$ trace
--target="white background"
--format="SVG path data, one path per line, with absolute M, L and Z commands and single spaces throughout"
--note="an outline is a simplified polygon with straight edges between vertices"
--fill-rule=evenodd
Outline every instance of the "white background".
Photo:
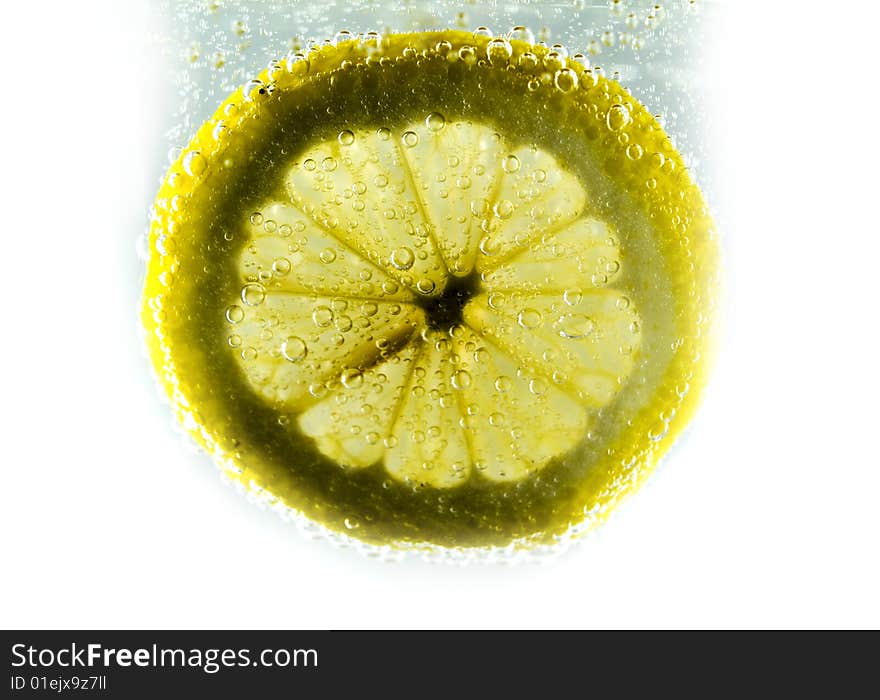
M 719 36 L 706 49 L 713 79 L 715 206 L 725 234 L 728 302 L 723 350 L 706 401 L 689 431 L 648 484 L 596 534 L 550 565 L 451 567 L 415 561 L 386 565 L 302 536 L 271 513 L 259 511 L 221 483 L 206 457 L 188 451 L 171 428 L 168 410 L 159 402 L 140 352 L 135 319 L 139 268 L 133 245 L 156 185 L 157 95 L 165 94 L 151 56 L 144 52 L 149 2 L 8 3 L 0 45 L 3 233 L 0 320 L 0 437 L 2 545 L 0 624 L 4 627 L 174 628 L 181 627 L 880 627 L 880 494 L 878 345 L 880 161 L 876 89 L 878 10 L 869 2 L 829 3 L 730 3 Z

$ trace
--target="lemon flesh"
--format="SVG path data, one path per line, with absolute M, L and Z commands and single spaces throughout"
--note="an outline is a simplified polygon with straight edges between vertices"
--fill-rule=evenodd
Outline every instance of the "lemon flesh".
M 269 201 L 241 224 L 246 241 L 239 258 L 241 293 L 226 310 L 234 322 L 233 355 L 256 392 L 268 402 L 298 415 L 299 427 L 325 455 L 343 466 L 363 468 L 380 462 L 396 478 L 412 484 L 448 488 L 466 482 L 474 471 L 493 481 L 522 480 L 577 444 L 589 424 L 589 410 L 606 405 L 629 376 L 640 335 L 637 315 L 622 293 L 607 286 L 621 269 L 619 248 L 609 227 L 589 214 L 585 189 L 548 154 L 530 147 L 511 148 L 492 128 L 465 122 L 447 124 L 438 113 L 396 132 L 387 128 L 343 133 L 342 137 L 308 150 L 287 172 L 285 201 Z M 471 276 L 473 291 L 442 300 L 449 285 Z M 460 306 L 453 318 L 441 319 L 443 307 Z
M 618 85 L 539 47 L 446 32 L 391 36 L 375 42 L 350 41 L 277 64 L 227 99 L 171 169 L 155 203 L 143 318 L 154 363 L 181 421 L 232 477 L 251 490 L 334 529 L 375 544 L 467 546 L 544 544 L 601 519 L 611 505 L 640 481 L 693 409 L 704 372 L 713 302 L 716 247 L 705 205 L 668 140 L 651 116 Z

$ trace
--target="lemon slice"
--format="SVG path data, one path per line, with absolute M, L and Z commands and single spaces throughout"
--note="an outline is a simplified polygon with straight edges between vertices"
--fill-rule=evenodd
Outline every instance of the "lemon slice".
M 714 299 L 717 245 L 705 206 L 668 139 L 648 112 L 617 84 L 542 47 L 453 31 L 348 41 L 278 62 L 227 99 L 169 172 L 155 203 L 143 316 L 151 356 L 180 420 L 235 481 L 334 530 L 377 544 L 460 547 L 550 543 L 595 523 L 646 474 L 692 410 L 704 378 Z

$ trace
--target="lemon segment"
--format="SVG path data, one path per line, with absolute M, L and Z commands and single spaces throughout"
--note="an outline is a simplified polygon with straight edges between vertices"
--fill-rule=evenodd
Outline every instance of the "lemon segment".
M 244 225 L 244 234 L 249 244 L 242 250 L 239 260 L 239 272 L 242 280 L 261 285 L 267 284 L 271 289 L 290 294 L 316 295 L 409 302 L 413 301 L 413 295 L 382 268 L 371 262 L 358 251 L 331 234 L 298 209 L 288 204 L 271 201 L 251 213 Z
M 455 364 L 449 348 L 443 346 L 442 339 L 435 343 L 426 342 L 417 349 L 412 371 L 392 429 L 385 465 L 390 474 L 401 481 L 417 484 L 426 484 L 436 488 L 448 488 L 464 482 L 470 474 L 470 456 L 460 419 L 458 399 L 454 394 L 466 381 L 462 372 Z
M 520 148 L 509 153 L 495 165 L 502 170 L 501 186 L 492 201 L 487 203 L 491 216 L 484 225 L 485 232 L 478 247 L 483 255 L 476 264 L 481 272 L 492 268 L 498 261 L 515 252 L 526 250 L 529 244 L 543 237 L 551 236 L 556 230 L 571 223 L 583 212 L 588 197 L 584 187 L 573 174 L 562 168 L 550 154 L 535 148 Z
M 525 242 L 521 246 L 511 249 L 508 254 L 486 259 L 483 263 L 483 278 L 487 286 L 498 292 L 533 292 L 565 294 L 568 302 L 574 301 L 582 291 L 604 286 L 612 282 L 620 271 L 620 254 L 615 238 L 607 224 L 594 218 L 584 217 L 555 232 L 542 231 L 538 240 Z
M 348 302 L 338 297 L 306 296 L 281 290 L 266 290 L 249 282 L 243 288 L 243 295 L 252 305 L 231 305 L 227 310 L 228 317 L 239 320 L 233 324 L 226 341 L 248 382 L 266 400 L 290 410 L 297 410 L 312 404 L 334 386 L 352 386 L 364 367 L 369 367 L 399 349 L 423 322 L 423 311 L 414 305 L 394 302 L 352 302 L 353 308 L 349 313 Z M 359 313 L 356 325 L 349 314 Z M 363 305 L 369 305 L 369 313 L 363 313 Z
M 540 471 L 555 457 L 571 449 L 584 437 L 588 424 L 588 415 L 583 403 L 570 396 L 550 379 L 523 364 L 469 328 L 464 328 L 452 339 L 460 369 L 469 378 L 460 400 L 473 467 L 482 476 L 495 482 L 512 482 L 521 480 Z
M 364 372 L 360 379 L 349 380 L 347 391 L 334 393 L 331 397 L 306 410 L 298 421 L 304 434 L 314 439 L 322 452 L 345 467 L 362 468 L 382 461 L 387 445 L 393 445 L 392 434 L 400 416 L 400 408 L 410 389 L 410 379 L 415 371 L 415 360 L 419 345 L 411 344 L 387 360 Z
M 602 406 L 610 401 L 630 374 L 633 364 L 633 355 L 638 349 L 640 333 L 639 320 L 622 294 L 600 290 L 579 293 L 575 304 L 566 300 L 564 295 L 520 294 L 514 296 L 491 292 L 475 299 L 465 310 L 465 319 L 471 327 L 493 341 L 525 366 L 533 367 L 556 383 L 570 387 L 580 400 L 594 407 Z
M 290 200 L 327 230 L 359 252 L 362 256 L 385 270 L 387 274 L 422 297 L 441 295 L 449 272 L 436 243 L 435 232 L 419 192 L 413 183 L 412 170 L 405 152 L 407 141 L 416 137 L 410 129 L 392 136 L 391 130 L 381 129 L 377 132 L 343 131 L 338 138 L 309 151 L 289 172 L 287 183 Z
M 410 163 L 415 185 L 432 217 L 439 246 L 448 270 L 452 275 L 463 276 L 471 272 L 476 262 L 479 242 L 485 235 L 481 224 L 492 216 L 492 202 L 498 201 L 497 193 L 505 173 L 500 165 L 504 156 L 502 139 L 494 129 L 478 124 L 460 122 L 447 125 L 444 117 L 433 112 L 426 117 L 425 122 L 411 125 L 404 133 L 416 135 L 408 138 L 409 144 L 405 152 Z

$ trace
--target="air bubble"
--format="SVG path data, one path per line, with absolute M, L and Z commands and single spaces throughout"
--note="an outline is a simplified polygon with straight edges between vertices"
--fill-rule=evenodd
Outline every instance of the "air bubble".
M 308 70 L 309 63 L 305 55 L 300 52 L 288 54 L 285 62 L 285 66 L 288 72 L 292 73 L 301 72 Z
M 266 93 L 266 87 L 264 83 L 257 79 L 252 79 L 245 83 L 241 90 L 243 98 L 246 102 L 252 102 L 259 97 Z
M 183 157 L 183 167 L 185 172 L 192 177 L 196 177 L 202 174 L 207 169 L 207 161 L 201 154 L 199 151 L 190 151 Z
M 314 397 L 319 399 L 324 397 L 327 392 L 327 387 L 325 383 L 321 382 L 314 382 L 309 385 L 308 390 L 310 394 Z
M 245 316 L 244 310 L 239 305 L 231 305 L 226 310 L 226 318 L 229 323 L 236 324 L 241 322 Z
M 545 55 L 543 59 L 543 63 L 546 70 L 554 72 L 564 68 L 567 57 L 567 52 L 555 50 L 555 46 L 553 51 L 552 50 Z
M 458 370 L 453 373 L 451 381 L 453 388 L 460 390 L 467 389 L 472 384 L 472 376 L 465 370 Z
M 506 421 L 504 414 L 497 412 L 493 412 L 489 417 L 489 423 L 494 427 L 503 427 Z
M 287 360 L 294 363 L 302 361 L 308 355 L 308 348 L 306 342 L 297 336 L 290 336 L 281 344 L 281 352 L 283 357 Z
M 487 302 L 489 307 L 495 310 L 501 309 L 504 305 L 506 300 L 504 295 L 499 292 L 491 292 L 488 296 Z
M 337 256 L 335 251 L 330 248 L 322 250 L 319 256 L 320 261 L 325 264 L 330 264 L 335 261 Z
M 355 134 L 350 130 L 343 130 L 338 134 L 337 139 L 340 144 L 344 146 L 349 146 L 353 144 L 355 140 Z
M 628 146 L 626 150 L 626 154 L 628 158 L 634 161 L 640 159 L 643 154 L 643 148 L 638 144 L 633 143 Z
M 402 138 L 404 145 L 410 148 L 414 147 L 419 144 L 419 139 L 418 135 L 413 131 L 407 131 L 403 134 Z
M 590 68 L 590 62 L 588 58 L 584 54 L 578 53 L 573 56 L 571 60 L 586 69 Z
M 531 308 L 527 308 L 520 311 L 517 316 L 517 321 L 520 326 L 528 330 L 532 330 L 537 328 L 543 323 L 543 318 L 540 312 Z
M 348 368 L 342 372 L 340 379 L 344 387 L 348 389 L 355 389 L 359 387 L 363 384 L 363 375 L 360 370 L 353 368 Z
M 339 331 L 345 333 L 352 329 L 353 323 L 350 317 L 345 315 L 335 316 L 334 327 Z
M 479 249 L 482 254 L 488 257 L 495 255 L 499 250 L 500 245 L 498 241 L 489 236 L 484 236 L 479 243 Z
M 241 294 L 242 301 L 249 306 L 259 306 L 265 299 L 266 293 L 265 289 L 262 285 L 255 283 L 246 284 L 242 289 Z
M 577 289 L 566 289 L 563 294 L 563 299 L 566 304 L 570 306 L 575 306 L 581 303 L 583 296 L 581 291 Z
M 500 392 L 506 392 L 511 389 L 513 384 L 511 379 L 505 375 L 501 375 L 495 379 L 494 385 L 496 390 Z
M 507 39 L 511 41 L 521 41 L 531 45 L 535 43 L 535 37 L 531 30 L 524 26 L 516 26 L 508 32 Z
M 594 87 L 598 84 L 598 73 L 593 69 L 587 69 L 582 74 L 579 80 L 582 89 L 586 89 L 588 90 Z
M 466 45 L 461 47 L 460 48 L 458 53 L 461 60 L 467 64 L 470 65 L 476 62 L 476 51 L 474 47 Z
M 664 438 L 667 434 L 669 430 L 669 424 L 663 421 L 659 421 L 648 430 L 648 438 L 652 441 L 657 442 Z
M 282 276 L 286 275 L 290 272 L 291 268 L 291 264 L 288 259 L 283 257 L 279 257 L 274 260 L 272 266 L 273 272 L 277 275 Z
M 407 247 L 400 247 L 393 251 L 391 255 L 391 262 L 394 267 L 402 271 L 409 270 L 413 265 L 415 260 L 415 256 L 412 250 Z
M 520 67 L 526 70 L 532 70 L 537 68 L 539 62 L 537 56 L 531 52 L 524 52 L 519 58 L 518 63 Z
M 591 318 L 579 313 L 569 313 L 559 318 L 558 323 L 558 332 L 561 337 L 572 339 L 581 339 L 590 335 L 593 331 L 595 327 L 595 323 Z
M 228 127 L 224 121 L 220 120 L 215 125 L 212 131 L 212 138 L 216 141 L 221 141 L 225 136 L 228 132 Z
M 364 315 L 368 317 L 372 317 L 378 312 L 378 308 L 377 304 L 373 302 L 368 301 L 361 304 L 361 310 Z
M 509 61 L 513 51 L 510 43 L 504 38 L 495 38 L 488 43 L 486 48 L 488 61 L 493 65 L 502 65 Z
M 313 321 L 317 327 L 322 328 L 328 327 L 332 324 L 334 317 L 334 313 L 329 307 L 321 305 L 317 307 L 313 310 L 312 317 Z
M 432 293 L 436 286 L 434 282 L 429 279 L 420 279 L 416 285 L 417 290 L 421 293 L 426 295 Z
M 425 121 L 425 123 L 428 129 L 433 132 L 439 132 L 445 127 L 446 123 L 445 117 L 439 113 L 435 112 L 430 114 L 429 114 Z
M 501 200 L 494 205 L 493 210 L 496 216 L 502 219 L 508 219 L 513 213 L 515 208 L 512 202 L 508 200 Z
M 546 380 L 539 378 L 535 378 L 529 381 L 529 389 L 532 394 L 539 396 L 543 394 L 547 391 L 548 387 Z
M 517 156 L 512 154 L 510 154 L 503 158 L 502 163 L 502 167 L 505 173 L 511 174 L 517 172 L 520 168 L 520 162 Z
M 577 88 L 578 84 L 578 77 L 574 70 L 567 68 L 563 68 L 555 72 L 554 79 L 554 84 L 557 89 L 564 93 L 568 93 Z
M 631 116 L 628 109 L 623 104 L 614 104 L 609 109 L 606 118 L 607 127 L 612 131 L 619 131 L 631 122 Z

